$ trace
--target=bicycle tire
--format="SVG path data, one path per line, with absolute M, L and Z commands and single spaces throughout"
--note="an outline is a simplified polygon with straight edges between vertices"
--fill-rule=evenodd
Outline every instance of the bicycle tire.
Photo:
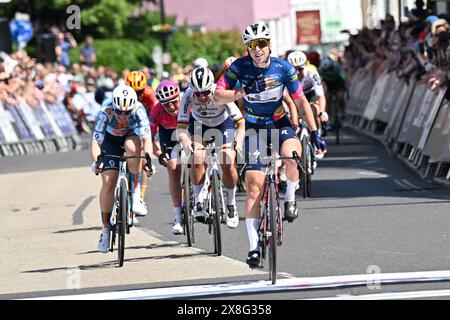
M 307 152 L 308 158 L 308 167 L 311 171 L 312 172 L 308 172 L 307 189 L 307 197 L 311 197 L 312 191 L 312 176 L 314 172 L 313 161 L 314 163 L 314 150 L 311 144 L 309 142 L 308 145 L 308 154 Z
M 127 211 L 128 207 L 127 200 L 127 186 L 125 181 L 121 180 L 120 184 L 119 197 L 119 207 L 118 218 L 116 224 L 117 229 L 118 227 L 118 257 L 119 267 L 122 267 L 124 263 L 125 249 L 125 238 L 127 226 Z
M 212 175 L 212 189 L 213 191 L 211 196 L 213 197 L 212 202 L 213 206 L 213 213 L 214 213 L 211 217 L 210 216 L 213 230 L 214 246 L 214 251 L 219 257 L 222 253 L 221 225 L 222 210 L 220 192 L 220 184 L 217 170 L 213 170 Z
M 268 212 L 269 217 L 268 222 L 267 230 L 270 235 L 268 243 L 269 249 L 269 277 L 273 284 L 275 284 L 277 279 L 277 247 L 278 231 L 277 218 L 278 214 L 277 209 L 277 203 L 274 183 L 272 182 L 269 187 Z
M 190 180 L 189 172 L 185 169 L 184 186 L 183 213 L 184 217 L 183 218 L 184 230 L 186 237 L 188 246 L 192 246 L 195 242 L 194 235 L 194 218 L 192 214 L 193 202 L 193 195 L 192 188 Z
M 308 156 L 308 151 L 309 153 L 308 145 L 308 141 L 306 136 L 305 135 L 301 141 L 302 149 L 302 157 L 301 155 L 302 160 L 302 164 L 305 171 L 306 172 L 301 172 L 301 170 L 300 170 L 302 185 L 303 192 L 302 192 L 304 200 L 308 195 L 308 181 L 309 177 Z

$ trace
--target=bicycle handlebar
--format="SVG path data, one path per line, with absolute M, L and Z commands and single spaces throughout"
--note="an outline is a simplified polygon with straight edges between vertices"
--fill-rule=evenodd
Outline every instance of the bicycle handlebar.
M 145 156 L 121 156 L 109 154 L 101 153 L 97 156 L 96 164 L 96 168 L 97 168 L 95 173 L 97 176 L 100 172 L 100 165 L 104 157 L 107 157 L 119 159 L 120 161 L 124 161 L 128 159 L 146 159 L 146 163 L 143 167 L 147 166 L 148 170 L 153 174 L 153 169 L 151 163 L 151 158 L 148 152 L 147 153 L 146 151 Z

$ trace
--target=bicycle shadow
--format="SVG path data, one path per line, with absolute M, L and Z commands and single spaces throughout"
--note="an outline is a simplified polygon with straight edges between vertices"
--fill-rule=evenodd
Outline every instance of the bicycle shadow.
M 188 247 L 187 244 L 176 242 L 169 242 L 165 243 L 162 243 L 145 245 L 135 246 L 126 247 L 125 250 L 139 250 L 146 249 L 144 250 L 153 249 L 167 248 L 176 247 L 180 247 L 180 248 L 184 247 Z M 77 255 L 95 254 L 99 252 L 96 250 L 91 250 L 93 251 L 89 251 L 78 253 Z

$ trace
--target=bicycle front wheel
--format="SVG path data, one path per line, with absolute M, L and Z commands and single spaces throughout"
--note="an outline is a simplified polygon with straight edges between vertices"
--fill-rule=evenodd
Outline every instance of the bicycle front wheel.
M 118 257 L 119 267 L 122 267 L 124 262 L 125 244 L 125 238 L 127 226 L 127 212 L 128 208 L 127 201 L 127 188 L 125 180 L 121 180 L 120 184 L 119 197 L 119 210 L 116 225 L 118 232 Z
M 308 151 L 309 153 L 308 145 L 308 141 L 307 137 L 303 137 L 302 142 L 301 140 L 302 150 L 302 164 L 305 171 L 305 172 L 300 171 L 301 177 L 303 198 L 306 198 L 308 195 L 308 191 L 309 183 L 308 185 L 309 176 L 308 171 L 309 173 L 308 162 Z
M 277 206 L 277 202 L 275 188 L 275 184 L 271 182 L 269 191 L 268 208 L 268 214 L 269 216 L 267 229 L 269 237 L 268 241 L 269 265 L 269 276 L 272 284 L 276 284 L 277 274 L 277 252 L 278 226 L 278 221 L 277 219 L 279 207 Z
M 186 235 L 187 241 L 188 246 L 192 246 L 195 240 L 194 237 L 194 218 L 192 214 L 192 209 L 194 206 L 193 192 L 189 174 L 188 170 L 185 170 L 184 182 L 184 186 L 183 190 L 184 194 L 183 205 L 183 211 L 184 219 L 183 219 L 185 235 Z
M 210 217 L 213 229 L 214 243 L 214 251 L 219 257 L 222 253 L 221 225 L 222 209 L 223 211 L 220 193 L 220 184 L 217 171 L 213 169 L 212 178 L 212 199 L 213 209 L 212 216 Z

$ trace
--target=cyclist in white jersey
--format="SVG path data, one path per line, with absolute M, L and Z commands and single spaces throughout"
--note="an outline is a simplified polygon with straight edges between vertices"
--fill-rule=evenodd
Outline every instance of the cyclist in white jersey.
M 245 132 L 244 119 L 236 103 L 216 104 L 213 99 L 216 87 L 214 83 L 214 76 L 211 70 L 205 67 L 200 67 L 193 70 L 190 76 L 190 86 L 183 95 L 178 115 L 177 132 L 178 139 L 182 145 L 183 149 L 188 152 L 194 151 L 193 164 L 191 168 L 191 177 L 193 185 L 196 208 L 194 215 L 198 221 L 204 222 L 207 215 L 201 206 L 203 199 L 198 199 L 204 182 L 205 166 L 205 152 L 201 150 L 192 150 L 192 141 L 195 145 L 195 149 L 201 148 L 211 137 L 215 137 L 216 146 L 230 146 L 231 148 L 220 150 L 219 157 L 221 162 L 222 178 L 226 195 L 227 217 L 227 227 L 232 228 L 237 228 L 239 220 L 235 197 L 238 174 L 234 164 L 235 158 L 235 152 L 232 147 L 234 142 L 238 151 L 242 149 Z
M 305 95 L 307 99 L 310 103 L 316 117 L 316 123 L 318 128 L 320 128 L 320 122 L 324 122 L 328 121 L 328 115 L 326 112 L 326 100 L 320 76 L 317 70 L 313 67 L 307 65 L 307 56 L 301 51 L 293 51 L 287 56 L 287 60 L 296 68 L 298 77 Z

